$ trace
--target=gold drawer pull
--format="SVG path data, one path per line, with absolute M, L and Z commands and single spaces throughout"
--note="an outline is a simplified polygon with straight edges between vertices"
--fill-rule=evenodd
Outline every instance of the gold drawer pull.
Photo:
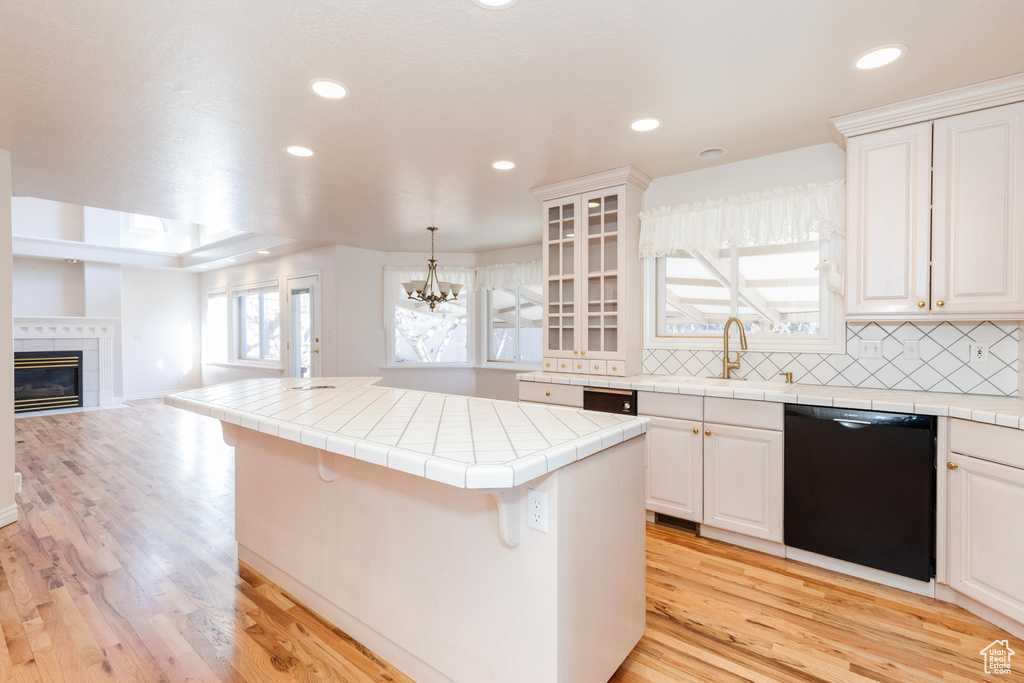
M 599 368 L 599 365 L 595 365 L 594 368 L 596 370 L 600 369 Z
M 583 368 L 582 367 L 582 364 L 578 364 L 577 367 L 579 369 Z
M 551 394 L 551 392 L 546 390 L 545 395 L 549 397 Z
M 546 367 L 550 367 L 550 363 L 546 363 L 546 365 L 545 363 Z
M 617 367 L 616 366 L 612 366 L 612 369 L 613 371 L 617 371 Z
M 563 368 L 567 367 L 566 366 L 564 363 L 560 366 Z
M 926 306 L 926 302 L 922 301 L 920 301 L 916 304 L 919 308 L 923 308 Z
M 693 433 L 695 434 L 699 434 L 699 429 L 697 428 L 693 428 Z
M 705 430 L 705 435 L 707 436 L 711 436 L 712 432 L 709 430 Z
M 947 464 L 947 468 L 951 470 L 956 470 L 959 466 L 957 463 L 953 462 L 948 462 Z
M 945 302 L 941 300 L 940 300 L 936 302 L 936 305 L 939 307 L 943 307 L 945 304 Z

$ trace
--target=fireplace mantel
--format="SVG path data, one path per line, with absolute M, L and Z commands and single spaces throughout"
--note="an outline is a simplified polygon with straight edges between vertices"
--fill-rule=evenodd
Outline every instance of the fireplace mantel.
M 105 338 L 114 338 L 115 330 L 120 321 L 112 318 L 78 317 L 22 317 L 14 316 L 13 321 L 13 332 L 14 339 L 18 339 Z
M 24 317 L 14 316 L 13 321 L 13 335 L 15 342 L 15 350 L 84 350 L 83 366 L 85 375 L 84 406 L 115 404 L 113 388 L 114 352 L 114 341 L 119 333 L 120 320 L 112 318 L 84 317 Z

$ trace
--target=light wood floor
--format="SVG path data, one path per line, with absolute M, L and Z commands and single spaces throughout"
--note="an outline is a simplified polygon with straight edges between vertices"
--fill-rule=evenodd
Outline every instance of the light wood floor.
M 17 419 L 17 463 L 26 483 L 18 497 L 20 522 L 0 530 L 0 681 L 409 681 L 343 633 L 319 620 L 258 574 L 238 565 L 233 540 L 233 456 L 221 440 L 218 422 L 147 400 L 126 409 Z M 648 526 L 648 627 L 646 635 L 614 677 L 614 681 L 984 681 L 979 650 L 1005 633 L 956 607 L 656 526 Z M 1024 643 L 1010 638 L 1020 662 L 1013 680 L 1024 680 Z

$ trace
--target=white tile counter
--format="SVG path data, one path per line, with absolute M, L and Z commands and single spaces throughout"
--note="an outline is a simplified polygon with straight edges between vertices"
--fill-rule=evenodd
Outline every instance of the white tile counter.
M 650 419 L 586 411 L 574 408 L 526 404 L 381 387 L 378 378 L 257 379 L 238 381 L 175 394 L 164 400 L 169 405 L 277 437 L 462 488 L 505 488 L 517 486 L 646 432 Z M 331 388 L 302 390 L 311 386 L 326 386 Z
M 726 380 L 668 375 L 638 375 L 619 378 L 611 377 L 536 372 L 519 374 L 517 378 L 521 381 L 639 390 L 664 393 L 719 397 L 838 407 L 843 408 L 945 416 L 1015 428 L 1024 429 L 1024 403 L 1021 399 L 990 396 L 810 385 L 790 385 L 780 382 Z

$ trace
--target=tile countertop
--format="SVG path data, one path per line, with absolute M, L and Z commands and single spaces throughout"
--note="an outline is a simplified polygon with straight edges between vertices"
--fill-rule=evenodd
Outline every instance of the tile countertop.
M 536 372 L 516 375 L 520 381 L 540 382 L 670 393 L 839 407 L 844 408 L 945 416 L 1015 428 L 1024 429 L 1024 399 L 991 396 L 795 384 L 789 385 L 779 382 L 724 380 L 711 378 L 699 378 L 670 375 L 641 375 L 622 377 L 594 376 Z
M 585 411 L 577 408 L 517 403 L 376 386 L 381 378 L 256 379 L 237 381 L 166 396 L 166 404 L 274 436 L 462 488 L 475 489 L 514 487 L 646 432 L 651 419 Z

